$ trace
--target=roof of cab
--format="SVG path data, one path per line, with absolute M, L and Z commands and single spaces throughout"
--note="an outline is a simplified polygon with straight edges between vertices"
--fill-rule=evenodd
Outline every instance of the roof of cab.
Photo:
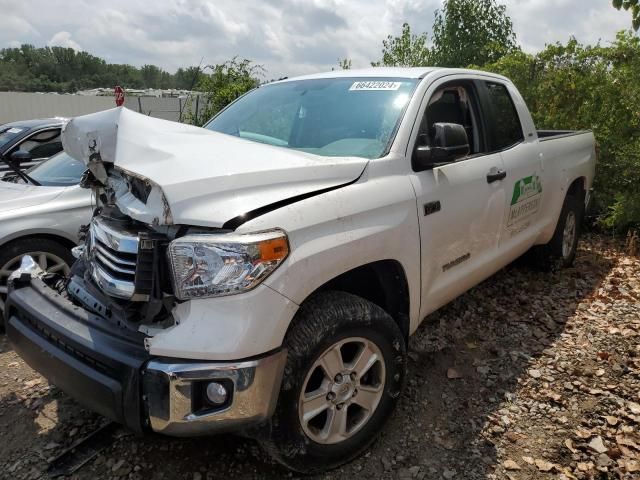
M 504 80 L 509 80 L 502 76 L 488 72 L 468 69 L 460 69 L 436 67 L 369 67 L 371 68 L 359 69 L 337 70 L 288 78 L 280 80 L 280 82 L 303 80 L 334 78 L 353 78 L 357 77 L 362 78 L 401 78 L 418 79 L 423 78 L 431 73 L 438 72 L 444 75 L 451 74 L 480 74 L 490 76 Z

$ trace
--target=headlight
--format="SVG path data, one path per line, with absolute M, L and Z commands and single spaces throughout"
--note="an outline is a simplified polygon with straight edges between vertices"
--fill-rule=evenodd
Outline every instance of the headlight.
M 176 297 L 182 300 L 194 298 L 221 296 L 244 292 L 256 286 L 272 273 L 287 256 L 289 252 L 287 237 L 283 231 L 275 230 L 253 234 L 206 234 L 190 235 L 173 240 L 169 246 L 168 252 L 172 268 L 174 288 Z

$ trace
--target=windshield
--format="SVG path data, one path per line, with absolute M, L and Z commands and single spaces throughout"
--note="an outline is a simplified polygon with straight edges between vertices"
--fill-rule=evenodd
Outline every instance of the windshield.
M 332 78 L 326 79 L 291 81 L 262 86 L 245 95 L 211 120 L 204 128 L 266 144 L 299 150 L 323 156 L 354 156 L 368 158 L 377 158 L 385 154 L 418 80 L 393 78 Z
M 76 160 L 63 151 L 40 164 L 27 171 L 28 175 L 39 183 L 44 186 L 71 186 L 79 183 L 82 175 L 87 168 L 83 161 Z
M 19 135 L 26 130 L 26 128 L 10 127 L 5 126 L 0 128 L 0 148 L 6 145 Z

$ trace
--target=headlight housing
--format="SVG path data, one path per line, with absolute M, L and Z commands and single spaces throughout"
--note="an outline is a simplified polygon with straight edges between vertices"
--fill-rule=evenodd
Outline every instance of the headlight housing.
M 279 229 L 271 231 L 249 234 L 206 234 L 188 235 L 174 240 L 169 244 L 168 253 L 173 275 L 174 293 L 179 300 L 195 298 L 214 297 L 235 294 L 250 290 L 259 284 L 279 266 L 289 253 L 288 241 L 285 233 Z

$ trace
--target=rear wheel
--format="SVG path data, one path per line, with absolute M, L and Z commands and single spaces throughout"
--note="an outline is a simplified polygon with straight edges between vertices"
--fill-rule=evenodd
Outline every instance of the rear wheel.
M 582 221 L 584 210 L 584 205 L 579 199 L 572 195 L 567 195 L 564 202 L 555 232 L 551 240 L 548 244 L 537 247 L 534 250 L 536 263 L 539 267 L 545 270 L 550 270 L 558 267 L 563 268 L 570 267 L 573 263 L 575 259 L 580 232 L 580 225 Z
M 293 470 L 303 473 L 312 473 L 334 468 L 350 460 L 362 452 L 376 437 L 394 409 L 403 387 L 406 364 L 406 348 L 403 336 L 395 321 L 380 307 L 359 297 L 341 292 L 324 292 L 314 296 L 302 305 L 285 340 L 288 353 L 283 383 L 275 413 L 270 422 L 259 435 L 262 445 L 276 460 Z
M 0 254 L 0 314 L 4 313 L 4 306 L 7 294 L 7 282 L 10 274 L 20 266 L 21 260 L 24 255 L 28 255 L 32 256 L 42 269 L 50 273 L 58 273 L 67 276 L 74 261 L 74 259 L 69 249 L 54 240 L 33 237 L 31 238 L 21 239 L 15 240 L 8 244 L 2 247 Z M 0 322 L 0 329 L 2 329 L 3 322 Z

